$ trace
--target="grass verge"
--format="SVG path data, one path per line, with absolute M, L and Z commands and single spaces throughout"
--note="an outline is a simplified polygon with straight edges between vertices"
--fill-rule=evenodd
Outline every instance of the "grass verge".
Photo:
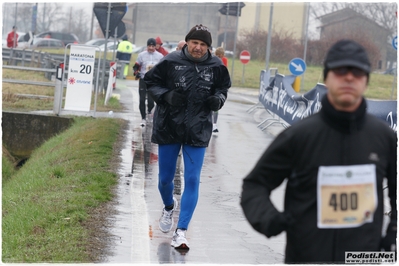
M 94 224 L 92 220 L 95 213 L 113 198 L 113 189 L 117 181 L 116 167 L 119 163 L 119 148 L 115 148 L 115 143 L 120 143 L 123 134 L 121 129 L 125 127 L 127 122 L 123 120 L 103 118 L 76 118 L 71 128 L 61 134 L 50 139 L 34 152 L 24 166 L 14 173 L 10 172 L 8 180 L 3 181 L 2 194 L 2 262 L 7 263 L 25 263 L 94 262 L 98 261 L 101 244 L 96 245 L 95 241 L 102 241 L 95 236 L 104 228 L 93 228 Z

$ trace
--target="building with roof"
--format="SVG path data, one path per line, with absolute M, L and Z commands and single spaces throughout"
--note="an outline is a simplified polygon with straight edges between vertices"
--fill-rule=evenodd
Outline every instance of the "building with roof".
M 160 36 L 163 41 L 178 41 L 183 39 L 192 26 L 202 23 L 210 29 L 213 39 L 213 47 L 221 46 L 224 41 L 226 34 L 226 50 L 233 50 L 234 39 L 237 28 L 237 16 L 231 16 L 222 15 L 220 11 L 224 3 L 192 2 L 139 2 L 135 3 L 128 3 L 128 10 L 123 19 L 129 39 L 138 46 L 145 45 L 147 38 Z M 295 39 L 303 40 L 306 18 L 306 3 L 274 3 L 274 7 L 273 24 L 275 29 L 282 29 L 292 33 Z M 258 29 L 268 30 L 270 11 L 270 2 L 244 2 L 245 6 L 241 9 L 241 16 L 238 17 L 238 35 L 243 28 L 249 30 Z
M 349 8 L 345 8 L 319 17 L 321 22 L 320 31 L 320 39 L 326 38 L 329 36 L 334 36 L 338 33 L 344 36 L 357 36 L 361 35 L 365 37 L 377 47 L 380 53 L 380 58 L 377 59 L 376 66 L 376 70 L 382 71 L 396 65 L 397 57 L 396 51 L 392 46 L 392 38 L 391 40 L 392 33 L 387 29 L 381 26 L 374 21 L 359 13 Z

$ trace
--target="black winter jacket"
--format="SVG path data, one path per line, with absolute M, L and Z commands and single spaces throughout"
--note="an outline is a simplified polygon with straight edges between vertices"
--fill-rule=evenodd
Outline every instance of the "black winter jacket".
M 229 73 L 227 69 L 219 58 L 213 56 L 208 52 L 208 59 L 203 62 L 196 63 L 187 58 L 183 50 L 170 53 L 166 56 L 145 75 L 144 80 L 147 86 L 148 92 L 157 104 L 154 114 L 153 125 L 153 129 L 151 141 L 158 144 L 166 144 L 179 143 L 202 147 L 207 147 L 211 138 L 212 130 L 212 112 L 206 103 L 206 99 L 213 94 L 218 97 L 221 103 L 220 108 L 222 107 L 227 97 L 227 92 L 231 85 Z M 165 94 L 173 90 L 185 96 L 186 100 L 184 106 L 173 106 L 167 103 L 164 99 Z
M 390 226 L 396 226 L 397 216 L 396 206 L 397 152 L 397 138 L 395 132 L 379 119 L 366 113 L 366 103 L 364 99 L 360 108 L 354 114 L 336 111 L 330 104 L 325 96 L 322 100 L 322 109 L 317 113 L 298 122 L 279 134 L 262 156 L 254 168 L 244 179 L 241 204 L 246 217 L 254 229 L 269 237 L 276 235 L 285 229 L 287 238 L 285 263 L 319 263 L 344 262 L 345 251 L 380 251 L 380 245 L 383 221 L 383 177 L 387 178 L 389 189 L 389 194 L 392 211 Z M 373 222 L 364 224 L 358 227 L 334 229 L 318 228 L 317 223 L 317 178 L 319 166 L 374 164 L 376 168 L 376 179 L 378 204 L 373 217 Z M 287 178 L 284 206 L 284 213 L 278 212 L 269 198 L 272 191 L 282 183 Z

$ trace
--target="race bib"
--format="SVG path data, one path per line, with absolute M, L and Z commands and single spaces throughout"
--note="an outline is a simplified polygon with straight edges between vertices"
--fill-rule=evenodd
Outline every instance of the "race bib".
M 319 167 L 317 185 L 317 201 L 318 223 L 318 228 L 349 228 L 358 227 L 365 223 L 369 223 L 373 221 L 373 216 L 378 204 L 376 185 L 376 170 L 374 164 L 366 165 L 338 166 L 323 166 Z
M 154 67 L 155 64 L 151 64 L 153 63 L 149 64 L 146 66 L 146 72 L 147 72 Z

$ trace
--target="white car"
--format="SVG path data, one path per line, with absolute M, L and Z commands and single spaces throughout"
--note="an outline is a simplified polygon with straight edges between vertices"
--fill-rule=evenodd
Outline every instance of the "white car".
M 90 40 L 85 43 L 85 45 L 89 45 L 98 46 L 102 45 L 107 42 L 105 39 L 106 38 L 97 38 Z
M 100 51 L 104 52 L 105 51 L 105 47 L 107 44 L 107 52 L 113 52 L 114 50 L 116 51 L 118 46 L 118 42 L 113 43 L 115 42 L 114 41 L 110 42 L 110 40 L 108 43 L 100 45 L 100 47 L 99 45 Z
M 105 45 L 107 45 L 107 52 L 110 52 L 117 51 L 118 45 L 119 43 L 118 42 L 110 41 L 106 44 L 103 44 L 99 46 L 100 50 L 103 52 L 105 49 Z M 136 47 L 133 43 L 133 51 Z

